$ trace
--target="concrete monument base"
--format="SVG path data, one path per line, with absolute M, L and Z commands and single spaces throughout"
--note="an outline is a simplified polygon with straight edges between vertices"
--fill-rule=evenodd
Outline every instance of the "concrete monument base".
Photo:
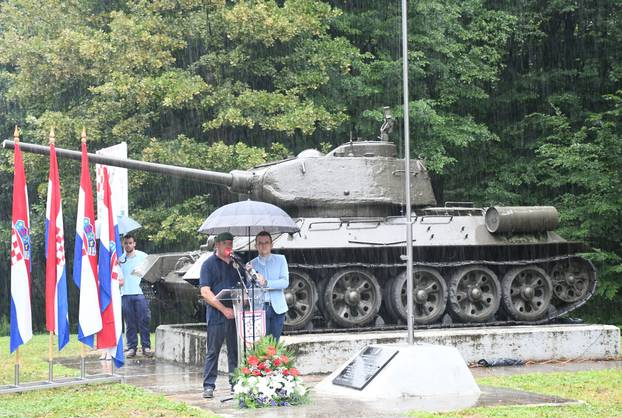
M 509 358 L 526 361 L 569 360 L 602 360 L 620 357 L 620 331 L 616 326 L 583 324 L 563 325 L 551 325 L 421 330 L 414 331 L 415 342 L 456 347 L 466 362 L 476 362 L 481 359 Z M 331 373 L 355 353 L 367 345 L 380 344 L 406 344 L 407 331 L 383 331 L 379 332 L 312 334 L 285 336 L 281 340 L 297 354 L 296 364 L 302 374 Z M 179 325 L 160 325 L 156 331 L 156 354 L 158 358 L 189 364 L 203 365 L 205 357 L 206 333 L 204 324 L 183 324 Z M 220 355 L 220 370 L 226 371 L 226 356 Z
M 436 405 L 444 405 L 445 410 L 466 408 L 475 405 L 481 392 L 465 362 L 456 348 L 452 347 L 426 344 L 418 345 L 395 344 L 397 345 L 373 345 L 369 346 L 343 364 L 329 376 L 316 385 L 312 391 L 317 394 L 339 398 L 346 398 L 369 402 L 384 400 L 416 397 L 423 398 Z M 371 350 L 394 352 L 397 349 L 397 353 L 371 380 L 360 380 L 368 383 L 361 389 L 346 385 L 334 383 L 346 375 L 351 382 L 357 382 L 357 375 L 361 377 L 368 375 L 369 364 L 373 364 L 373 359 L 369 362 L 362 360 L 365 356 L 360 354 Z

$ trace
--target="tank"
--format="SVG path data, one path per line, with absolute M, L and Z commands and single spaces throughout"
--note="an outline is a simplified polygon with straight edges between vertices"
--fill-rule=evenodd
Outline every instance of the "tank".
M 285 294 L 289 307 L 285 329 L 388 327 L 407 323 L 406 292 L 406 219 L 404 215 L 404 160 L 397 157 L 396 147 L 388 138 L 393 121 L 389 112 L 385 112 L 385 120 L 377 140 L 351 140 L 324 154 L 316 150 L 305 150 L 294 158 L 262 165 L 249 170 L 221 173 L 89 154 L 91 162 L 160 173 L 224 186 L 241 198 L 265 201 L 283 208 L 294 218 L 300 228 L 300 233 L 273 235 L 274 251 L 288 257 L 291 283 Z M 414 324 L 419 327 L 515 324 L 538 324 L 553 320 L 580 307 L 593 295 L 597 283 L 594 265 L 578 254 L 590 250 L 585 244 L 565 240 L 554 232 L 559 222 L 558 210 L 551 206 L 478 208 L 469 203 L 453 202 L 437 205 L 424 161 L 415 160 L 411 167 L 411 203 L 412 211 Z M 188 316 L 201 311 L 198 284 L 200 266 L 211 253 L 209 243 L 194 252 L 150 255 L 140 270 L 150 295 L 177 312 L 185 311 Z M 250 249 L 248 237 L 235 237 L 233 249 L 244 254 Z M 22 151 L 49 154 L 48 147 L 20 142 Z M 80 159 L 80 152 L 57 149 L 58 156 Z M 4 146 L 13 146 L 12 141 L 5 141 Z M 255 250 L 251 239 L 250 252 Z

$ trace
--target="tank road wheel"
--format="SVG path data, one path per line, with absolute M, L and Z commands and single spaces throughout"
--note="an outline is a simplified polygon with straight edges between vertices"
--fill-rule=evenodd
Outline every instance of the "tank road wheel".
M 549 307 L 553 291 L 552 281 L 543 269 L 535 266 L 527 266 L 510 269 L 505 275 L 502 282 L 502 298 L 504 306 L 511 317 L 517 320 L 526 321 L 533 321 L 542 318 L 546 313 Z
M 591 273 L 588 264 L 579 259 L 571 259 L 556 262 L 550 271 L 550 276 L 553 283 L 553 291 L 555 296 L 562 301 L 570 303 L 575 302 L 585 297 L 589 287 Z
M 360 270 L 348 270 L 337 271 L 328 281 L 324 293 L 324 302 L 326 311 L 332 320 L 333 320 L 339 325 L 345 327 L 352 327 L 361 326 L 373 321 L 380 308 L 381 302 L 381 290 L 377 280 L 374 275 L 366 271 Z
M 499 307 L 501 299 L 501 285 L 495 273 L 489 269 L 482 266 L 473 266 L 460 269 L 452 276 L 449 287 L 449 298 L 450 302 L 449 306 L 453 314 L 454 314 L 464 322 L 468 323 L 479 322 L 484 322 L 491 318 L 497 311 Z
M 317 292 L 316 285 L 307 273 L 299 271 L 290 271 L 289 276 L 289 286 L 284 292 L 286 301 L 288 306 L 288 310 L 286 314 L 285 325 L 288 329 L 304 329 L 313 317 L 314 307 L 317 300 Z
M 392 291 L 394 282 L 398 279 L 398 275 L 390 279 L 386 282 L 382 288 L 383 302 L 381 308 L 381 314 L 383 309 L 387 313 L 388 319 L 392 322 L 398 322 L 402 319 L 397 310 L 394 303 L 394 299 L 392 296 Z
M 447 287 L 443 278 L 437 270 L 430 268 L 413 268 L 413 303 L 414 323 L 419 324 L 429 324 L 435 322 L 442 316 L 445 311 L 447 300 Z M 407 275 L 405 270 L 393 281 L 391 289 L 392 306 L 402 320 L 407 322 Z

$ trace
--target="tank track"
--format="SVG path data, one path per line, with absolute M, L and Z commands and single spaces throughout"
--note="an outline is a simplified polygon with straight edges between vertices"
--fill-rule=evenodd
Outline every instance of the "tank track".
M 444 271 L 472 266 L 482 266 L 494 268 L 513 268 L 529 266 L 538 266 L 545 267 L 561 261 L 579 260 L 587 264 L 589 271 L 589 281 L 585 293 L 577 300 L 569 303 L 552 297 L 545 315 L 536 320 L 519 320 L 509 317 L 505 320 L 498 320 L 495 315 L 492 319 L 484 322 L 476 322 L 464 323 L 449 314 L 449 297 L 446 303 L 445 312 L 440 319 L 429 324 L 415 324 L 414 329 L 478 327 L 487 326 L 539 325 L 552 322 L 564 315 L 584 305 L 593 295 L 597 286 L 596 270 L 593 264 L 588 260 L 575 254 L 524 260 L 497 261 L 483 260 L 468 260 L 441 262 L 414 262 L 412 267 L 431 268 Z M 307 272 L 322 270 L 333 271 L 344 269 L 371 269 L 375 270 L 390 269 L 406 270 L 406 262 L 392 263 L 343 262 L 345 263 L 315 264 L 289 263 L 289 269 Z M 312 329 L 297 329 L 286 327 L 287 333 L 292 334 L 322 332 L 345 332 L 389 330 L 401 330 L 407 328 L 403 325 L 387 324 L 378 326 L 334 327 L 329 321 L 328 325 L 316 316 L 314 320 L 314 325 L 320 322 L 320 326 Z M 325 316 L 320 300 L 316 304 L 321 315 Z M 502 297 L 506 297 L 504 291 Z
M 567 321 L 560 321 L 559 317 L 551 319 L 545 319 L 538 321 L 494 321 L 482 323 L 445 323 L 441 322 L 427 325 L 419 325 L 415 324 L 412 329 L 416 330 L 443 329 L 463 329 L 485 327 L 519 326 L 524 325 L 539 325 L 555 323 L 583 323 L 582 319 L 576 319 L 572 318 Z M 392 331 L 403 331 L 407 330 L 407 325 L 402 325 L 386 324 L 378 326 L 366 326 L 351 328 L 325 328 L 303 329 L 289 329 L 285 328 L 282 335 L 299 335 L 329 333 L 356 333 L 369 332 Z

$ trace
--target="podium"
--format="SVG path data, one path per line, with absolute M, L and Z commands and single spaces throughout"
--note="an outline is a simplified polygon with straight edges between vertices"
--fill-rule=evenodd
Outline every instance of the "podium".
M 264 309 L 265 293 L 271 289 L 258 287 L 242 288 L 224 289 L 215 296 L 221 301 L 231 301 L 233 307 L 235 319 L 237 337 L 238 357 L 238 364 L 241 364 L 247 348 L 252 346 L 262 338 L 266 333 L 266 314 Z

